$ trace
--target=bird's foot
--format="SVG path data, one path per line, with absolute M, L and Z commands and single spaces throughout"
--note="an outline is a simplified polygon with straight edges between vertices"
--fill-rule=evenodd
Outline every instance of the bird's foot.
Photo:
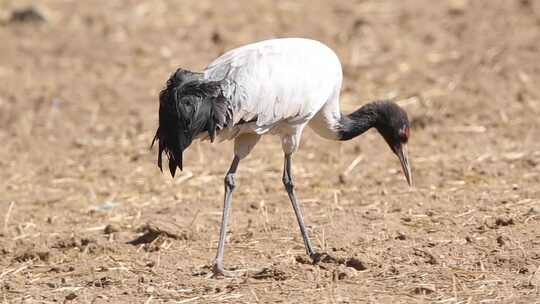
M 214 263 L 212 267 L 212 271 L 213 273 L 212 277 L 217 278 L 223 277 L 228 278 L 232 278 L 241 276 L 246 271 L 236 270 L 238 271 L 233 271 L 225 270 L 222 264 L 220 263 Z

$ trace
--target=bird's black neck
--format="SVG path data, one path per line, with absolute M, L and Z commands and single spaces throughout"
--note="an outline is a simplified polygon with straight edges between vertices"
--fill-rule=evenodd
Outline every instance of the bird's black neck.
M 339 122 L 338 135 L 339 140 L 349 140 L 360 135 L 365 132 L 369 129 L 376 126 L 379 116 L 379 112 L 378 103 L 374 102 L 373 103 L 369 103 L 359 108 L 359 109 L 348 115 L 342 114 L 341 118 Z

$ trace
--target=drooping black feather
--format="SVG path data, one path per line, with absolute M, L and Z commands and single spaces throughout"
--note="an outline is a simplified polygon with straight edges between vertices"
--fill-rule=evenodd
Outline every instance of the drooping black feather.
M 152 143 L 152 147 L 156 139 L 158 143 L 158 166 L 162 171 L 162 153 L 165 152 L 169 161 L 169 169 L 173 178 L 177 168 L 183 169 L 182 164 L 182 153 L 192 142 L 195 137 L 202 132 L 207 132 L 212 142 L 217 131 L 228 125 L 232 117 L 230 104 L 223 94 L 223 83 L 219 81 L 208 81 L 203 79 L 203 74 L 191 72 L 179 68 L 168 80 L 165 88 L 160 92 L 159 125 Z

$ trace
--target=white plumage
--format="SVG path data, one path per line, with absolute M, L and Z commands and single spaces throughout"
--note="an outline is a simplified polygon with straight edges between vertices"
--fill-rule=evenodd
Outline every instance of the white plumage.
M 297 143 L 289 149 L 296 150 L 299 138 L 292 139 L 287 137 L 299 137 L 305 125 L 309 122 L 316 132 L 327 138 L 336 138 L 334 127 L 339 115 L 339 93 L 342 81 L 342 71 L 339 59 L 331 49 L 318 41 L 298 38 L 285 38 L 264 41 L 248 45 L 229 51 L 212 62 L 204 71 L 204 80 L 219 81 L 224 79 L 233 80 L 235 84 L 226 94 L 232 101 L 234 125 L 232 129 L 219 135 L 223 139 L 228 139 L 244 133 L 264 134 L 268 132 L 280 135 L 284 141 Z M 311 119 L 324 108 L 316 120 Z M 252 123 L 236 124 L 241 120 Z

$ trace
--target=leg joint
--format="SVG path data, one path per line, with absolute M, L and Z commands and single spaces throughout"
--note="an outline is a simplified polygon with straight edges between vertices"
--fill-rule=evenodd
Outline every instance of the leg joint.
M 236 186 L 235 179 L 235 174 L 231 173 L 229 173 L 225 176 L 224 180 L 224 184 L 226 189 L 233 190 L 234 190 Z
M 289 191 L 294 189 L 294 182 L 292 178 L 286 174 L 284 174 L 282 180 L 286 190 Z

